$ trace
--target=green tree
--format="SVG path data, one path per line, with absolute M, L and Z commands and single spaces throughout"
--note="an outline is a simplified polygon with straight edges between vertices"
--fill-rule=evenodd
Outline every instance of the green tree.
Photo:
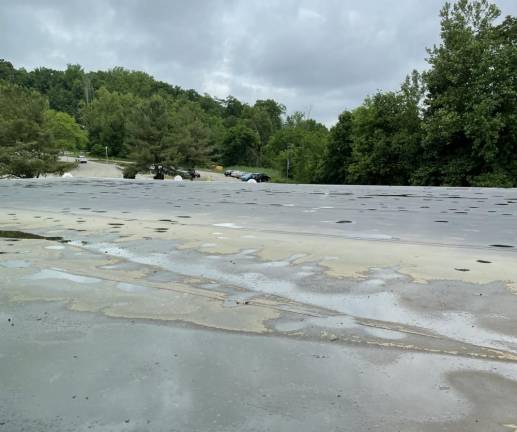
M 337 124 L 331 128 L 328 141 L 324 152 L 322 164 L 317 175 L 317 181 L 322 183 L 339 184 L 347 183 L 347 171 L 352 158 L 353 132 L 353 114 L 349 111 L 344 111 L 339 117 Z
M 104 87 L 110 92 L 122 94 L 129 93 L 139 97 L 146 98 L 154 94 L 158 91 L 158 82 L 151 76 L 144 72 L 127 70 L 121 67 L 116 67 L 107 71 L 100 71 L 91 74 L 92 85 L 97 89 Z
M 27 80 L 28 75 L 26 70 L 22 68 L 17 70 L 10 62 L 0 58 L 0 80 L 2 80 L 12 84 L 25 85 Z
M 245 105 L 236 98 L 230 95 L 223 102 L 225 108 L 224 111 L 224 117 L 233 117 L 240 118 L 245 107 Z
M 65 112 L 77 119 L 79 118 L 79 110 L 80 104 L 84 97 L 84 89 L 85 75 L 81 65 L 68 65 L 66 71 L 58 71 L 47 68 L 38 68 L 29 73 L 26 82 L 27 86 L 34 89 L 48 97 L 50 108 L 59 111 Z
M 260 144 L 260 139 L 257 132 L 241 123 L 240 123 L 228 130 L 225 137 L 221 145 L 221 159 L 224 165 L 255 165 L 257 158 L 257 150 Z
M 282 116 L 285 112 L 285 107 L 270 99 L 267 100 L 257 100 L 253 107 L 245 105 L 242 111 L 241 116 L 247 126 L 257 132 L 259 137 L 259 141 L 256 150 L 256 159 L 252 165 L 261 166 L 263 163 L 264 150 L 272 134 L 282 127 Z
M 45 117 L 46 125 L 53 138 L 55 146 L 60 150 L 75 151 L 81 151 L 85 149 L 88 141 L 86 132 L 78 125 L 73 117 L 66 113 L 52 110 L 46 110 Z
M 254 105 L 254 109 L 262 109 L 268 113 L 269 118 L 271 122 L 273 132 L 281 129 L 283 121 L 282 118 L 285 114 L 286 110 L 285 106 L 277 102 L 272 99 L 267 99 L 265 100 L 257 100 Z
M 62 172 L 69 166 L 58 161 L 58 149 L 47 126 L 45 113 L 48 107 L 46 99 L 36 92 L 27 90 L 16 85 L 0 83 L 0 175 L 9 175 L 22 178 L 38 177 L 47 173 Z
M 426 102 L 424 151 L 423 156 L 424 163 L 414 176 L 414 182 L 425 184 L 469 185 L 474 184 L 517 185 L 517 92 L 517 21 L 509 16 L 503 23 L 495 26 L 495 19 L 501 14 L 497 7 L 484 0 L 476 1 L 460 0 L 452 5 L 447 3 L 441 11 L 441 44 L 429 51 L 430 69 L 424 76 L 428 91 Z
M 299 113 L 295 113 L 287 118 L 285 127 L 276 132 L 270 139 L 266 149 L 266 155 L 276 169 L 284 173 L 294 180 L 299 182 L 308 183 L 316 181 L 323 159 L 322 157 L 324 153 L 328 137 L 328 131 L 325 126 L 311 119 L 305 119 L 303 114 Z
M 415 72 L 404 82 L 399 92 L 379 92 L 372 97 L 367 98 L 361 107 L 353 111 L 353 127 L 352 158 L 347 170 L 347 181 L 352 183 L 369 184 L 386 184 L 403 185 L 408 184 L 418 162 L 421 149 L 422 125 L 420 103 L 423 92 L 419 74 Z
M 244 124 L 249 128 L 255 130 L 258 135 L 259 139 L 256 144 L 255 153 L 255 159 L 252 164 L 259 167 L 262 163 L 264 149 L 272 134 L 274 132 L 272 123 L 268 111 L 264 108 L 259 106 L 259 107 L 253 106 L 255 107 L 247 107 L 245 115 Z
M 126 141 L 128 130 L 128 120 L 137 101 L 135 97 L 129 94 L 122 94 L 115 92 L 109 92 L 106 88 L 101 88 L 96 94 L 94 100 L 89 104 L 83 104 L 81 110 L 81 119 L 87 128 L 89 137 L 89 149 L 91 153 L 98 155 L 104 155 L 107 146 L 109 156 L 117 156 L 124 157 L 128 155 L 129 150 L 126 146 Z
M 212 152 L 211 139 L 211 131 L 207 121 L 206 116 L 198 103 L 188 102 L 175 109 L 170 115 L 170 129 L 172 144 L 177 148 L 178 156 L 178 163 L 187 168 L 193 168 L 200 165 L 206 164 L 209 160 Z
M 126 139 L 127 146 L 132 150 L 132 155 L 136 162 L 135 164 L 139 171 L 148 171 L 151 165 L 169 167 L 176 167 L 181 160 L 181 156 L 171 126 L 171 121 L 168 103 L 164 97 L 156 95 L 149 98 L 141 100 L 131 114 L 130 120 L 128 123 L 128 133 Z

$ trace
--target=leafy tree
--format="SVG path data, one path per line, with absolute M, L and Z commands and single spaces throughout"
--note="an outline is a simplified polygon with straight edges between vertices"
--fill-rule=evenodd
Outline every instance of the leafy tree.
M 238 118 L 241 117 L 243 111 L 246 104 L 244 104 L 234 97 L 230 95 L 223 101 L 225 109 L 224 110 L 224 117 L 234 117 Z
M 114 92 L 109 92 L 106 88 L 102 88 L 97 92 L 93 101 L 89 104 L 83 104 L 81 110 L 81 117 L 88 130 L 89 138 L 89 149 L 91 153 L 98 155 L 104 155 L 106 147 L 108 148 L 108 154 L 112 156 L 128 156 L 129 150 L 126 145 L 129 118 L 137 99 L 131 95 Z
M 3 59 L 0 59 L 0 80 L 8 81 L 9 82 L 13 83 L 15 82 L 16 70 L 10 62 Z
M 27 78 L 27 74 L 26 70 L 22 68 L 17 70 L 10 62 L 0 58 L 0 80 L 8 82 L 12 84 L 25 85 Z
M 411 78 L 407 79 L 399 92 L 378 93 L 372 97 L 366 99 L 363 105 L 353 112 L 353 131 L 352 158 L 347 170 L 347 180 L 352 183 L 371 184 L 392 184 L 401 185 L 408 184 L 418 159 L 420 149 L 421 135 L 420 99 L 422 92 L 418 74 L 413 74 Z
M 121 67 L 116 67 L 107 71 L 100 71 L 90 74 L 93 87 L 97 89 L 103 88 L 103 87 L 112 93 L 117 93 L 121 94 L 128 93 L 144 98 L 150 97 L 151 95 L 155 94 L 158 86 L 154 78 L 144 72 L 127 70 Z
M 309 183 L 315 181 L 321 165 L 323 161 L 322 157 L 326 146 L 328 135 L 328 131 L 325 126 L 311 119 L 305 119 L 303 114 L 299 113 L 295 113 L 287 118 L 285 127 L 274 134 L 271 138 L 267 146 L 266 151 L 268 158 L 275 167 L 281 172 L 285 172 L 288 177 L 300 182 Z
M 243 114 L 243 124 L 256 132 L 259 138 L 258 142 L 256 144 L 255 153 L 255 159 L 252 164 L 253 165 L 260 166 L 262 162 L 264 148 L 273 132 L 273 126 L 268 111 L 261 107 L 251 107 L 247 106 Z
M 37 68 L 30 72 L 29 75 L 27 85 L 30 88 L 35 90 L 44 95 L 48 95 L 49 91 L 54 87 L 58 86 L 62 84 L 62 79 L 63 71 L 58 71 L 43 67 Z
M 484 0 L 476 1 L 460 0 L 453 5 L 446 3 L 441 12 L 441 44 L 429 51 L 429 61 L 431 68 L 424 76 L 428 91 L 426 102 L 424 153 L 424 164 L 415 174 L 414 178 L 418 183 L 462 185 L 494 183 L 504 185 L 517 184 L 517 80 L 516 76 L 517 52 L 517 24 L 515 18 L 508 17 L 501 25 L 493 24 L 500 13 L 496 6 Z
M 285 113 L 285 107 L 270 99 L 266 100 L 258 100 L 252 108 L 245 104 L 241 113 L 241 117 L 249 128 L 253 129 L 258 133 L 259 141 L 256 150 L 256 159 L 252 165 L 260 166 L 263 162 L 264 150 L 272 134 L 282 127 L 282 120 L 281 116 Z
M 282 118 L 285 115 L 286 109 L 285 105 L 280 104 L 272 99 L 265 100 L 257 100 L 254 106 L 255 109 L 261 109 L 265 110 L 268 114 L 272 126 L 272 130 L 275 131 L 281 129 L 283 121 Z
M 323 157 L 323 161 L 317 176 L 317 181 L 322 183 L 339 184 L 347 183 L 347 170 L 352 158 L 353 132 L 353 114 L 348 111 L 344 111 L 339 117 L 337 124 L 331 128 L 328 140 Z
M 151 165 L 171 167 L 176 167 L 181 158 L 171 128 L 171 121 L 169 113 L 169 108 L 166 99 L 158 95 L 145 99 L 141 100 L 131 114 L 130 120 L 128 123 L 128 132 L 126 140 L 127 145 L 132 149 L 132 154 L 136 162 L 135 166 L 141 171 L 148 171 Z
M 210 157 L 212 150 L 210 143 L 211 139 L 211 131 L 209 127 L 204 113 L 199 105 L 195 103 L 190 102 L 181 106 L 171 113 L 170 122 L 170 128 L 173 145 L 177 148 L 178 156 L 178 163 L 187 168 L 192 168 L 207 163 Z
M 205 94 L 198 99 L 199 106 L 203 109 L 204 113 L 205 112 L 211 116 L 216 117 L 222 117 L 224 110 L 224 108 L 219 101 L 213 98 L 209 94 Z
M 222 143 L 221 154 L 221 159 L 224 165 L 254 165 L 257 159 L 257 148 L 259 147 L 260 139 L 256 131 L 241 123 L 229 129 L 228 130 Z
M 0 83 L 0 175 L 9 175 L 22 178 L 38 177 L 46 173 L 61 172 L 69 166 L 58 161 L 58 149 L 52 139 L 52 135 L 48 129 L 45 114 L 48 107 L 46 99 L 34 91 L 30 91 L 16 85 Z
M 26 81 L 26 85 L 47 96 L 49 100 L 50 108 L 59 111 L 65 112 L 77 119 L 79 118 L 79 107 L 84 95 L 84 87 L 85 77 L 83 69 L 78 65 L 68 65 L 66 71 L 58 71 L 47 68 L 39 68 L 29 73 Z
M 66 70 L 61 74 L 61 82 L 50 89 L 48 93 L 50 107 L 56 110 L 65 112 L 79 119 L 79 109 L 80 103 L 83 99 L 84 95 L 84 71 L 80 65 L 68 65 Z
M 55 146 L 60 150 L 77 151 L 85 150 L 88 140 L 86 132 L 78 125 L 73 117 L 66 113 L 52 110 L 47 110 L 45 113 L 45 119 L 46 125 L 53 138 Z

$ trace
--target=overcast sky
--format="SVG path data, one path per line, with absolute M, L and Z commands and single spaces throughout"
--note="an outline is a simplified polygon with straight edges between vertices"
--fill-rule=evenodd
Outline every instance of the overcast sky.
M 442 0 L 108 0 L 0 0 L 0 57 L 10 61 L 16 66 L 30 69 L 41 66 L 63 69 L 69 63 L 79 63 L 87 70 L 107 69 L 116 66 L 145 71 L 164 81 L 220 97 L 231 94 L 252 104 L 256 99 L 273 98 L 287 106 L 289 112 L 297 111 L 309 112 L 313 117 L 330 125 L 334 123 L 341 111 L 358 106 L 365 96 L 379 89 L 395 89 L 411 69 L 425 69 L 425 48 L 439 42 L 439 12 Z M 517 0 L 496 0 L 504 15 L 517 15 Z

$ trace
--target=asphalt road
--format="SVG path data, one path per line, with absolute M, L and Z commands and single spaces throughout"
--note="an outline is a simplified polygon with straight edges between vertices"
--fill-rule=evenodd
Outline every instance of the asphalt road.
M 70 171 L 73 177 L 86 178 L 122 178 L 122 171 L 120 167 L 115 164 L 111 163 L 98 162 L 90 160 L 88 160 L 87 163 L 83 163 L 79 164 L 76 168 Z M 69 162 L 75 161 L 75 158 L 71 157 L 62 157 L 61 160 Z
M 114 431 L 223 431 L 262 430 L 309 431 L 512 431 L 517 428 L 517 380 L 517 191 L 496 189 L 369 187 L 255 184 L 212 182 L 133 181 L 72 178 L 0 182 L 0 310 L 0 431 L 56 431 L 79 430 Z M 16 230 L 53 238 L 28 239 L 4 232 Z

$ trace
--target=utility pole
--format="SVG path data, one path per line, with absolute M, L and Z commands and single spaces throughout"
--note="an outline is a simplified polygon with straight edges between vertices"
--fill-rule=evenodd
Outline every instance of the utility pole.
M 107 163 L 109 162 L 108 157 L 108 146 L 105 146 L 106 161 Z
M 292 144 L 289 144 L 287 148 L 287 152 L 286 171 L 286 177 L 289 178 L 290 165 L 290 161 L 292 148 Z

